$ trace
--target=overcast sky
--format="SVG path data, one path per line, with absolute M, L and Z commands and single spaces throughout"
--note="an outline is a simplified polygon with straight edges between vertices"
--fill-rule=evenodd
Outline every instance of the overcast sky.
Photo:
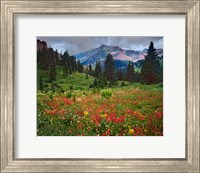
M 140 50 L 147 49 L 151 41 L 153 41 L 155 49 L 162 48 L 163 50 L 163 37 L 152 37 L 126 36 L 110 36 L 106 37 L 102 36 L 103 37 L 80 36 L 60 37 L 51 37 L 53 36 L 47 37 L 40 37 L 40 36 L 36 38 L 38 39 L 47 42 L 47 45 L 51 47 L 55 50 L 57 49 L 58 52 L 65 52 L 63 51 L 68 50 L 69 54 L 71 55 L 88 50 L 93 48 L 97 48 L 103 44 L 110 46 L 118 46 L 124 49 L 136 50 Z

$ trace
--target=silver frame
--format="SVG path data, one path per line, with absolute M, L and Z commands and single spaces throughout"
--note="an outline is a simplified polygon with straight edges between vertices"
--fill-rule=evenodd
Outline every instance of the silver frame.
M 1 163 L 1 172 L 195 172 L 199 172 L 199 100 L 199 26 L 199 0 L 177 0 L 173 1 L 159 0 L 134 0 L 115 1 L 111 0 L 103 1 L 84 0 L 76 1 L 78 0 L 53 1 L 23 0 L 19 1 L 11 0 L 1 0 L 1 50 L 0 48 L 1 60 L 0 78 L 1 86 L 0 92 L 1 100 L 0 106 L 1 114 L 1 144 L 0 149 L 1 155 L 0 159 Z M 14 50 L 14 24 L 15 16 L 19 14 L 161 14 L 181 14 L 186 16 L 186 159 L 14 159 L 14 118 L 15 113 L 14 90 L 14 63 L 15 59 Z

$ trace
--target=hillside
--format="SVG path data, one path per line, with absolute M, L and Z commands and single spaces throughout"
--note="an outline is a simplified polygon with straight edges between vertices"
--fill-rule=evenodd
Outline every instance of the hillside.
M 52 90 L 52 86 L 55 91 L 62 92 L 69 90 L 70 88 L 76 90 L 85 90 L 89 88 L 90 84 L 92 84 L 94 81 L 94 77 L 88 75 L 88 79 L 86 79 L 86 75 L 83 73 L 75 72 L 70 75 L 66 76 L 63 76 L 63 68 L 59 66 L 57 66 L 56 69 L 56 79 L 53 83 L 53 87 L 51 82 L 49 82 L 49 73 L 50 72 L 42 70 L 39 66 L 38 69 L 37 75 L 38 81 L 37 79 L 37 84 L 38 90 L 40 87 L 41 79 L 42 77 L 42 83 L 44 90 L 49 91 L 47 90 Z

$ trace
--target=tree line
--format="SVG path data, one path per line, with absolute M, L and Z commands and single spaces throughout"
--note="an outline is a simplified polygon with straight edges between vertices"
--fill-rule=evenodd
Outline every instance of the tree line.
M 62 66 L 63 68 L 63 76 L 66 76 L 71 74 L 76 71 L 83 73 L 84 72 L 84 68 L 82 64 L 81 64 L 79 59 L 77 62 L 76 57 L 72 56 L 69 55 L 68 51 L 66 51 L 62 54 L 59 54 L 56 49 L 56 51 L 49 47 L 49 48 L 42 47 L 44 48 L 38 50 L 37 53 L 37 63 L 40 68 L 44 70 L 49 72 L 49 82 L 54 82 L 52 81 L 56 80 L 56 66 Z
M 129 61 L 126 69 L 115 68 L 115 62 L 113 56 L 110 54 L 107 55 L 106 58 L 104 65 L 104 69 L 100 67 L 102 66 L 101 65 L 100 61 L 97 61 L 94 70 L 92 68 L 91 64 L 87 67 L 86 72 L 86 79 L 88 75 L 88 74 L 95 77 L 95 81 L 91 87 L 103 87 L 109 85 L 109 86 L 117 84 L 118 81 L 128 81 L 132 83 L 135 82 L 139 82 L 143 84 L 152 84 L 161 83 L 163 80 L 163 67 L 161 62 L 160 62 L 163 57 L 159 57 L 154 46 L 153 42 L 151 42 L 148 49 L 147 54 L 141 68 L 141 72 L 136 72 L 135 70 L 134 63 Z M 124 84 L 123 82 L 122 85 Z
M 115 62 L 113 57 L 112 54 L 109 53 L 106 57 L 106 59 L 104 63 L 104 68 L 102 68 L 100 61 L 97 61 L 95 65 L 94 69 L 93 69 L 91 64 L 87 67 L 85 72 L 86 74 L 86 79 L 88 75 L 95 77 L 94 83 L 90 85 L 92 86 L 89 87 L 102 87 L 102 88 L 108 85 L 110 86 L 115 85 L 117 84 L 119 80 L 124 81 L 134 82 L 134 66 L 133 62 L 129 62 L 126 70 L 118 69 L 115 68 Z
M 83 66 L 80 61 L 76 59 L 76 57 L 68 55 L 70 54 L 66 50 L 63 54 L 59 54 L 56 49 L 56 52 L 51 48 L 47 48 L 39 49 L 37 53 L 37 62 L 40 67 L 44 70 L 49 72 L 49 81 L 52 82 L 56 79 L 56 66 L 60 66 L 63 67 L 63 76 L 69 75 L 76 71 L 81 73 L 85 73 L 87 79 L 89 75 L 95 77 L 94 83 L 89 86 L 92 87 L 102 87 L 116 85 L 119 81 L 128 81 L 132 83 L 135 82 L 139 82 L 143 84 L 152 84 L 161 83 L 163 80 L 163 70 L 161 61 L 162 57 L 159 57 L 154 46 L 153 42 L 151 42 L 147 51 L 147 54 L 141 68 L 140 72 L 135 72 L 134 62 L 128 62 L 126 69 L 116 68 L 115 61 L 111 53 L 107 55 L 102 69 L 102 63 L 98 60 L 93 68 L 91 64 L 87 66 Z M 122 82 L 123 86 L 124 82 Z

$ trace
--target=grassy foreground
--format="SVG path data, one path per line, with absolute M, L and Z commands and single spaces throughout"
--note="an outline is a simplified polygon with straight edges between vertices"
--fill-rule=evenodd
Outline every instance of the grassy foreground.
M 44 71 L 39 71 L 39 73 L 43 78 L 44 91 L 38 91 L 37 96 L 37 135 L 42 136 L 163 136 L 163 92 L 162 85 L 143 85 L 136 83 L 132 84 L 126 83 L 122 87 L 120 82 L 115 86 L 111 88 L 97 89 L 89 89 L 89 85 L 94 81 L 94 78 L 90 76 L 86 79 L 84 74 L 78 73 L 74 73 L 66 77 L 62 77 L 62 73 L 61 69 L 58 69 L 58 79 L 54 83 L 52 92 L 52 86 L 49 82 Z

